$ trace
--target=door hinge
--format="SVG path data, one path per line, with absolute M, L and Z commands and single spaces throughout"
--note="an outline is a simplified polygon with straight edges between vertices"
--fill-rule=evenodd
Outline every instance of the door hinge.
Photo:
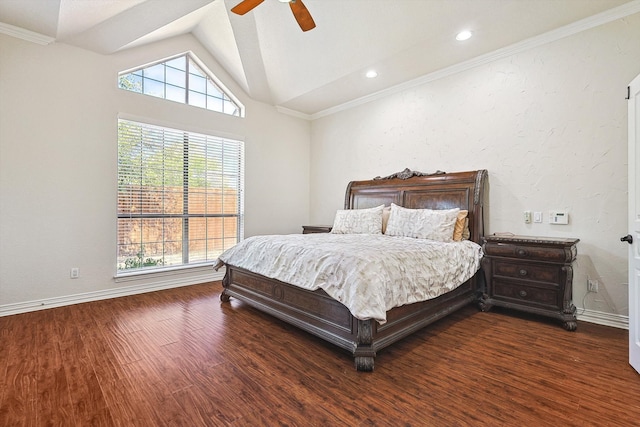
M 628 100 L 630 99 L 630 86 L 628 86 L 627 89 L 627 95 L 625 99 Z

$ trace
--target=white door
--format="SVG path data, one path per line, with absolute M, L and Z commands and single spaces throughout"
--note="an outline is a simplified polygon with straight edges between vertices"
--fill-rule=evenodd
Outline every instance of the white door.
M 628 159 L 629 171 L 628 175 L 629 191 L 629 235 L 621 239 L 630 243 L 629 262 L 629 362 L 640 374 L 640 74 L 629 84 L 628 119 L 629 133 L 628 137 L 629 155 Z

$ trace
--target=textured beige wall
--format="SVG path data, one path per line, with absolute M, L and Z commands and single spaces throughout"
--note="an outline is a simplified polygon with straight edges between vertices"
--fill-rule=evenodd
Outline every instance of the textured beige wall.
M 574 281 L 574 302 L 576 306 L 598 311 L 624 315 L 628 313 L 627 248 L 618 238 L 627 234 L 627 119 L 626 86 L 640 71 L 640 14 L 629 17 L 499 60 L 317 120 L 312 123 L 311 174 L 311 219 L 313 223 L 331 223 L 336 209 L 342 208 L 347 181 L 394 173 L 406 167 L 426 172 L 438 170 L 459 171 L 486 168 L 489 172 L 488 232 L 512 232 L 518 234 L 580 238 Z M 548 210 L 567 210 L 570 215 L 570 225 L 549 225 L 547 219 Z M 544 212 L 544 224 L 525 224 L 522 217 L 525 210 Z M 587 278 L 600 281 L 600 293 L 586 295 Z

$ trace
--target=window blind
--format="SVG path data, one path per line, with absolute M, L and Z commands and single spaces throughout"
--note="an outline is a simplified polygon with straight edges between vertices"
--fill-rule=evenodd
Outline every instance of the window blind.
M 239 241 L 243 234 L 243 143 L 239 141 L 120 119 L 118 123 L 118 190 L 117 213 L 117 273 L 205 263 L 215 260 L 219 254 Z

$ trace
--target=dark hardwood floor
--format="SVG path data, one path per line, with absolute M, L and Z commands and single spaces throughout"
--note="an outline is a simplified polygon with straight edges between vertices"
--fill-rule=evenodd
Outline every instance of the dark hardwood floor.
M 472 305 L 378 353 L 374 373 L 355 372 L 351 355 L 234 300 L 227 304 L 219 302 L 220 283 L 211 283 L 0 318 L 0 426 L 8 426 L 356 426 L 640 426 L 640 376 L 628 365 L 627 331 L 580 322 L 576 332 L 568 332 L 552 321 L 497 311 L 482 314 Z

